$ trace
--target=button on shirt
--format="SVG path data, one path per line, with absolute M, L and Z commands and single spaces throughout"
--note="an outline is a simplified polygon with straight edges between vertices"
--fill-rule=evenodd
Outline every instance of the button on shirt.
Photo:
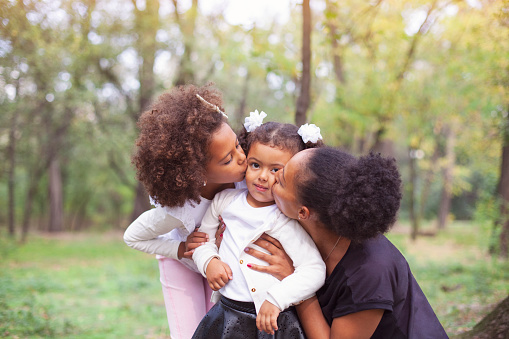
M 223 261 L 229 265 L 233 274 L 233 280 L 231 280 L 219 291 L 222 295 L 233 300 L 250 302 L 253 301 L 252 297 L 249 291 L 256 292 L 256 286 L 248 286 L 240 267 L 250 263 L 262 265 L 267 265 L 267 263 L 252 257 L 248 263 L 246 260 L 239 259 L 240 255 L 244 250 L 244 244 L 248 244 L 256 230 L 263 226 L 269 219 L 274 217 L 274 213 L 278 210 L 275 204 L 266 207 L 254 208 L 247 203 L 247 191 L 237 196 L 221 215 L 227 227 L 223 235 L 223 240 L 219 250 L 219 254 Z M 249 246 L 268 253 L 254 244 Z

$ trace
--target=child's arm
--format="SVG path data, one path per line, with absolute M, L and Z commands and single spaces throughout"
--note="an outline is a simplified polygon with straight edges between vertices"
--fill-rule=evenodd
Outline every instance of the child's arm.
M 179 259 L 179 249 L 181 242 L 177 240 L 170 239 L 163 235 L 178 227 L 182 226 L 182 222 L 168 214 L 162 207 L 156 207 L 145 212 L 138 217 L 126 230 L 124 234 L 124 240 L 127 245 L 137 250 L 151 254 L 158 254 L 170 258 Z
M 235 190 L 229 189 L 217 193 L 211 204 L 205 213 L 199 231 L 208 234 L 208 242 L 201 246 L 195 249 L 192 257 L 203 276 L 206 277 L 207 266 L 212 259 L 215 258 L 221 259 L 218 252 L 218 248 L 215 243 L 215 235 L 219 226 L 219 215 L 230 202 L 233 197 Z
M 272 335 L 278 330 L 277 324 L 277 320 L 278 316 L 281 311 L 278 307 L 267 300 L 265 300 L 261 307 L 256 319 L 256 323 L 257 327 L 260 331 L 264 331 Z

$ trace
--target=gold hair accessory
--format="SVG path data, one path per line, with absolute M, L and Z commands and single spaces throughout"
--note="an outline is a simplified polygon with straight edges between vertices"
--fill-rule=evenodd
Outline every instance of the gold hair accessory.
M 211 107 L 212 108 L 219 113 L 221 113 L 224 117 L 228 118 L 228 117 L 224 112 L 220 110 L 218 106 L 211 103 L 207 101 L 202 97 L 198 94 L 196 94 L 196 97 L 204 103 Z

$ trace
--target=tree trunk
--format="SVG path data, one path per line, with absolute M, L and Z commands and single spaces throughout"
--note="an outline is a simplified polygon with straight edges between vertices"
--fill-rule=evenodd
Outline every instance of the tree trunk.
M 9 139 L 7 148 L 8 168 L 8 232 L 9 236 L 14 237 L 15 233 L 15 177 L 16 155 L 16 131 L 17 127 L 18 113 L 14 110 L 11 120 L 11 124 L 9 134 Z
M 509 338 L 509 296 L 508 296 L 496 306 L 496 308 L 486 316 L 477 324 L 474 327 L 471 331 L 464 333 L 458 336 L 458 339 L 504 339 Z
M 329 30 L 329 38 L 331 39 L 332 51 L 333 67 L 336 79 L 340 85 L 344 85 L 345 81 L 343 67 L 343 63 L 341 59 L 340 51 L 340 47 L 338 43 L 337 28 L 335 22 L 337 19 L 337 12 L 336 3 L 332 3 L 330 0 L 326 0 L 326 9 L 329 15 L 326 20 L 326 24 Z
M 233 121 L 239 123 L 242 127 L 242 117 L 246 114 L 245 109 L 246 111 L 246 106 L 249 89 L 250 72 L 248 71 L 244 80 L 244 83 L 242 91 L 242 97 L 241 97 L 237 111 Z
M 192 60 L 191 59 L 194 48 L 194 33 L 198 11 L 198 0 L 192 0 L 192 5 L 188 12 L 188 16 L 183 20 L 178 12 L 178 0 L 172 0 L 175 8 L 175 15 L 177 23 L 178 23 L 183 36 L 184 47 L 184 51 L 180 61 L 178 75 L 175 84 L 176 86 L 194 83 L 195 77 Z
M 434 174 L 434 170 L 440 154 L 438 142 L 436 140 L 435 149 L 431 158 L 431 164 L 429 168 L 426 172 L 424 176 L 424 181 L 420 204 L 420 217 L 423 218 L 425 214 L 426 207 L 429 195 Z
M 455 153 L 454 149 L 455 145 L 455 132 L 453 126 L 445 126 L 444 129 L 446 141 L 445 154 L 445 165 L 443 171 L 443 184 L 440 203 L 438 217 L 438 222 L 437 227 L 439 231 L 445 229 L 450 211 L 450 207 L 452 198 L 452 184 L 453 178 L 452 173 L 454 168 L 455 162 Z
M 409 158 L 409 167 L 410 171 L 409 188 L 409 203 L 411 226 L 411 239 L 416 240 L 419 229 L 419 222 L 417 214 L 416 216 L 415 189 L 415 185 L 417 180 L 416 167 L 416 158 L 414 154 L 414 150 L 410 147 Z
M 499 240 L 500 256 L 506 258 L 508 257 L 509 237 L 509 114 L 505 124 L 505 128 L 502 132 L 503 137 L 502 156 L 500 176 L 497 188 L 497 195 L 500 200 L 500 215 L 498 223 L 502 228 L 500 233 Z
M 140 182 L 138 182 L 135 199 L 133 211 L 131 215 L 131 221 L 133 221 L 140 215 L 144 212 L 151 208 L 148 195 L 145 190 L 143 186 Z
M 153 70 L 155 61 L 155 55 L 157 50 L 156 41 L 156 35 L 159 28 L 159 1 L 147 1 L 145 11 L 136 10 L 136 25 L 138 28 L 138 34 L 142 37 L 144 37 L 137 42 L 138 53 L 142 58 L 142 62 L 139 73 L 140 86 L 139 101 L 139 112 L 143 112 L 148 106 L 154 93 L 155 85 L 155 79 Z
M 146 110 L 153 96 L 155 87 L 155 79 L 153 70 L 157 48 L 156 43 L 156 34 L 160 27 L 159 18 L 159 1 L 147 1 L 145 10 L 136 10 L 136 25 L 139 30 L 139 34 L 144 37 L 138 44 L 138 52 L 142 57 L 142 63 L 139 74 L 140 83 L 139 106 L 139 112 Z M 131 220 L 135 219 L 142 213 L 150 208 L 148 196 L 142 184 L 138 182 L 136 192 Z M 178 14 L 175 0 L 175 10 L 178 16 Z
M 298 127 L 306 123 L 306 116 L 310 103 L 311 68 L 311 12 L 309 0 L 303 0 L 303 24 L 302 47 L 302 76 L 300 84 L 300 92 L 297 103 L 295 118 L 295 122 Z
M 375 154 L 379 153 L 386 157 L 394 157 L 395 153 L 394 149 L 394 145 L 392 141 L 385 137 L 386 130 L 385 127 L 381 127 L 375 132 L 375 138 L 373 147 L 371 148 L 371 152 L 375 153 Z M 385 123 L 381 123 L 381 126 L 385 126 Z
M 57 157 L 52 159 L 49 168 L 49 193 L 50 213 L 49 224 L 47 228 L 48 232 L 61 232 L 63 229 L 63 201 L 62 178 L 60 163 Z
M 23 215 L 21 235 L 21 243 L 25 243 L 27 239 L 29 228 L 32 209 L 34 197 L 36 193 L 39 177 L 35 178 L 37 176 L 32 176 L 31 180 L 30 180 L 28 189 L 27 190 L 27 194 L 25 200 L 25 205 L 23 211 Z

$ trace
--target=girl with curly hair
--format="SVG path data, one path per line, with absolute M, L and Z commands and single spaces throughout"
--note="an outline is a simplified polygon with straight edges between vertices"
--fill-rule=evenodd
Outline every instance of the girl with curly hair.
M 243 138 L 239 134 L 239 139 L 244 140 L 247 154 L 246 189 L 237 189 L 225 190 L 216 195 L 204 217 L 199 230 L 208 234 L 210 241 L 196 249 L 193 256 L 198 268 L 207 279 L 210 286 L 215 292 L 212 297 L 217 303 L 207 314 L 198 327 L 192 338 L 305 338 L 294 308 L 290 306 L 312 296 L 323 284 L 325 277 L 325 266 L 313 241 L 297 221 L 288 218 L 276 207 L 271 191 L 277 173 L 293 155 L 304 149 L 317 147 L 323 145 L 317 126 L 304 125 L 299 129 L 295 125 L 272 122 L 261 124 L 265 113 L 260 117 L 257 111 L 251 113 L 251 121 L 245 122 L 247 138 Z M 244 249 L 250 246 L 258 247 L 253 244 L 264 232 L 278 240 L 281 245 L 285 247 L 295 267 L 295 273 L 281 281 L 270 275 L 249 270 Z M 219 251 L 213 238 L 220 224 L 218 220 L 220 213 L 227 226 Z M 315 133 L 313 141 L 307 141 L 306 129 L 314 129 Z M 262 328 L 266 333 L 260 332 Z
M 297 219 L 313 239 L 326 265 L 327 278 L 323 287 L 313 296 L 296 307 L 303 327 L 308 338 L 447 338 L 447 335 L 415 279 L 405 258 L 384 235 L 395 222 L 401 199 L 401 179 L 394 159 L 389 159 L 373 154 L 358 158 L 337 149 L 325 147 L 298 152 L 276 175 L 276 181 L 272 189 L 277 206 L 290 218 Z M 282 250 L 271 245 L 266 247 L 273 256 L 250 249 L 249 253 L 270 263 Z M 269 270 L 268 266 L 250 265 L 253 270 L 264 272 Z
M 200 224 L 205 211 L 217 193 L 227 188 L 235 188 L 234 183 L 244 180 L 246 165 L 246 158 L 235 134 L 227 123 L 222 107 L 221 93 L 211 85 L 200 87 L 189 85 L 175 88 L 163 94 L 155 101 L 150 109 L 142 114 L 138 123 L 140 133 L 136 143 L 137 149 L 132 160 L 136 166 L 138 176 L 157 207 L 141 214 L 125 231 L 124 240 L 130 247 L 148 253 L 157 255 L 163 292 L 171 337 L 189 339 L 202 318 L 211 307 L 210 298 L 212 292 L 191 258 L 194 248 L 207 240 L 207 234 L 194 231 Z

